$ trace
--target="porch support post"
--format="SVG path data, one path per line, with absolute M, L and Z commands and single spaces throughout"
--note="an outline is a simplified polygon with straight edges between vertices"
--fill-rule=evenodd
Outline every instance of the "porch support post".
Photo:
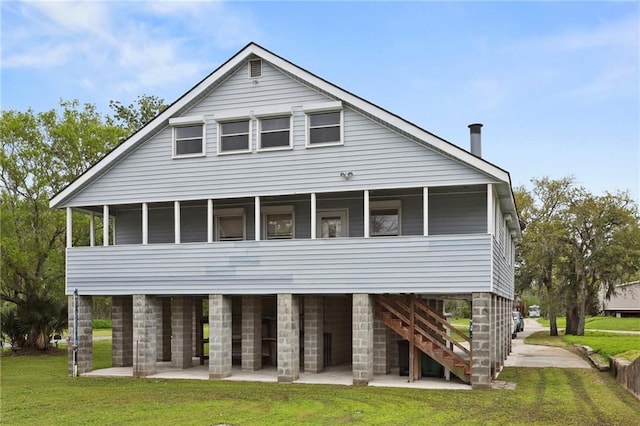
M 287 383 L 293 382 L 299 378 L 300 351 L 299 344 L 299 297 L 289 294 L 277 294 L 277 350 L 278 382 Z
M 472 358 L 471 362 L 472 366 L 471 379 L 472 388 L 487 388 L 491 386 L 491 352 L 490 341 L 491 335 L 490 331 L 491 305 L 492 293 L 473 293 L 472 300 L 473 338 L 471 342 L 472 348 Z
M 242 325 L 241 358 L 242 370 L 255 371 L 262 368 L 262 300 L 260 296 L 248 295 L 242 297 L 242 310 L 241 319 Z
M 90 234 L 90 245 L 91 247 L 95 246 L 95 213 L 91 211 L 90 216 L 90 230 L 89 228 Z
M 352 363 L 353 385 L 366 385 L 373 379 L 374 365 L 374 332 L 373 297 L 368 294 L 353 294 L 352 321 Z
M 374 343 L 373 350 L 373 364 L 374 374 L 386 374 L 389 372 L 387 354 L 387 349 L 388 345 L 387 340 L 387 327 L 382 320 L 375 319 L 373 326 L 374 327 L 373 334 Z
M 429 216 L 429 204 L 428 200 L 429 196 L 429 188 L 427 187 L 423 187 L 423 236 L 428 236 L 429 234 L 428 230 L 429 226 L 428 220 Z
M 316 222 L 315 224 L 316 218 L 316 195 L 315 193 L 311 193 L 311 219 L 310 217 L 311 223 L 311 239 L 316 239 Z
M 77 355 L 78 375 L 92 371 L 92 296 L 78 296 L 78 344 Z M 74 295 L 68 296 L 68 313 L 69 335 L 74 337 Z M 68 374 L 73 376 L 73 353 L 72 344 L 68 344 Z
M 254 202 L 254 225 L 255 237 L 255 241 L 259 241 L 261 238 L 260 239 L 261 225 L 261 218 L 260 197 L 256 195 Z
M 113 296 L 111 303 L 112 335 L 112 367 L 127 367 L 132 366 L 133 360 L 133 308 L 131 296 Z
M 159 302 L 157 297 L 150 295 L 133 295 L 133 373 L 134 377 L 143 377 L 154 374 L 157 370 L 156 362 L 157 358 L 157 312 L 159 308 Z
M 66 210 L 66 247 L 68 248 L 72 247 L 73 242 L 72 239 L 72 211 L 71 207 L 67 207 Z
M 323 370 L 324 352 L 323 342 L 324 330 L 324 304 L 323 296 L 319 295 L 310 295 L 304 297 L 304 302 L 303 306 L 304 312 L 304 372 L 318 373 Z
M 511 332 L 512 328 L 511 305 L 511 301 L 505 298 L 504 303 L 505 311 L 504 315 L 506 324 L 505 323 L 505 328 L 507 335 L 505 343 L 506 354 L 505 355 L 505 361 L 507 357 L 511 352 L 512 345 Z
M 159 298 L 159 304 L 157 314 L 157 346 L 156 350 L 157 354 L 157 361 L 163 362 L 166 361 L 171 361 L 172 357 L 171 350 L 172 323 L 171 325 L 172 317 L 172 307 L 171 298 L 167 297 Z
M 495 236 L 495 225 L 494 214 L 495 216 L 494 208 L 495 204 L 493 192 L 493 184 L 487 184 L 487 233 Z
M 369 194 L 369 190 L 365 190 L 363 195 L 364 201 L 364 238 L 369 238 L 370 234 L 370 217 Z
M 214 207 L 212 199 L 208 199 L 207 202 L 207 242 L 212 243 L 214 240 Z
M 171 327 L 172 331 L 171 348 L 171 354 L 172 366 L 183 369 L 191 367 L 193 351 L 192 342 L 193 310 L 193 298 L 189 296 L 173 296 L 171 303 Z
M 175 244 L 180 244 L 181 240 L 181 231 L 180 224 L 181 226 L 180 209 L 180 202 L 178 201 L 174 201 L 174 236 L 174 240 Z
M 497 326 L 498 322 L 497 295 L 492 294 L 491 299 L 490 329 L 491 368 L 491 372 L 492 378 L 495 378 L 498 371 L 499 371 L 497 355 L 498 347 L 498 343 L 497 345 L 498 338 L 497 334 L 498 328 Z
M 108 247 L 109 243 L 109 206 L 107 205 L 103 205 L 103 245 Z
M 142 202 L 142 244 L 144 245 L 148 244 L 148 203 L 144 202 L 143 204 Z
M 209 379 L 220 379 L 226 377 L 231 376 L 232 372 L 232 302 L 231 297 L 220 294 L 211 294 L 209 297 Z

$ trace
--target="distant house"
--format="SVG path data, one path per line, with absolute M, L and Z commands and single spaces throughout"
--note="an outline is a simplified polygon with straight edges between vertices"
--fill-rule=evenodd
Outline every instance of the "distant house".
M 615 294 L 608 300 L 604 297 L 601 298 L 602 309 L 606 316 L 615 316 L 619 318 L 624 317 L 640 317 L 640 281 L 634 281 L 616 286 Z
M 249 371 L 276 365 L 278 382 L 297 381 L 300 371 L 319 373 L 331 365 L 351 365 L 354 384 L 364 384 L 410 360 L 410 380 L 420 379 L 422 352 L 474 387 L 488 387 L 510 351 L 511 308 L 514 291 L 514 245 L 521 236 L 509 173 L 480 157 L 480 125 L 471 125 L 472 152 L 466 151 L 252 43 L 236 54 L 52 199 L 50 205 L 67 211 L 66 293 L 70 296 L 70 318 L 74 317 L 74 290 L 78 291 L 79 372 L 91 371 L 91 296 L 112 297 L 113 339 L 112 366 L 131 366 L 135 377 L 153 374 L 159 361 L 171 361 L 176 368 L 190 368 L 194 354 L 207 364 L 211 380 L 230 376 L 234 363 Z M 446 299 L 466 299 L 472 302 L 474 331 L 471 351 L 446 334 L 454 332 L 443 316 Z M 72 211 L 90 216 L 90 246 L 71 247 Z M 202 334 L 207 322 L 209 335 Z

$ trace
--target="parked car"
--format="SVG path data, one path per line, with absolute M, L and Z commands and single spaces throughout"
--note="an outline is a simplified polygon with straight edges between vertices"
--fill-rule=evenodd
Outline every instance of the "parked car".
M 530 318 L 539 318 L 540 316 L 540 307 L 537 305 L 531 305 L 529 308 L 528 314 Z
M 516 323 L 516 332 L 524 331 L 524 319 L 522 316 L 519 311 L 513 311 L 512 313 L 514 322 Z

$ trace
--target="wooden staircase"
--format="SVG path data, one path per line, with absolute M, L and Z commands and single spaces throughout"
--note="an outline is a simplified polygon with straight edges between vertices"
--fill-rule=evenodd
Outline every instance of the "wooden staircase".
M 471 346 L 469 338 L 446 321 L 444 317 L 433 310 L 420 298 L 414 295 L 377 295 L 375 299 L 375 316 L 402 337 L 409 341 L 410 348 L 409 353 L 409 372 L 410 381 L 418 377 L 416 373 L 419 357 L 414 356 L 416 349 L 424 353 L 447 369 L 465 383 L 470 383 L 471 367 L 471 351 L 457 341 L 447 333 L 447 329 Z M 454 348 L 458 348 L 459 352 L 454 352 Z

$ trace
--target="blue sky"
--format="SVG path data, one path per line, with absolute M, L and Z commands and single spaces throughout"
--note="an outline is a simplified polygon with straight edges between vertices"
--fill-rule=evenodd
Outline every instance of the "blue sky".
M 331 82 L 378 105 L 462 147 L 468 149 L 468 123 L 483 122 L 483 155 L 487 160 L 510 171 L 514 185 L 529 184 L 530 178 L 575 176 L 576 181 L 595 193 L 628 189 L 636 201 L 640 195 L 640 2 L 353 2 L 179 2 L 1 2 L 2 62 L 1 108 L 43 111 L 57 106 L 60 99 L 94 103 L 106 114 L 111 99 L 129 103 L 141 94 L 156 95 L 171 103 L 251 40 Z

